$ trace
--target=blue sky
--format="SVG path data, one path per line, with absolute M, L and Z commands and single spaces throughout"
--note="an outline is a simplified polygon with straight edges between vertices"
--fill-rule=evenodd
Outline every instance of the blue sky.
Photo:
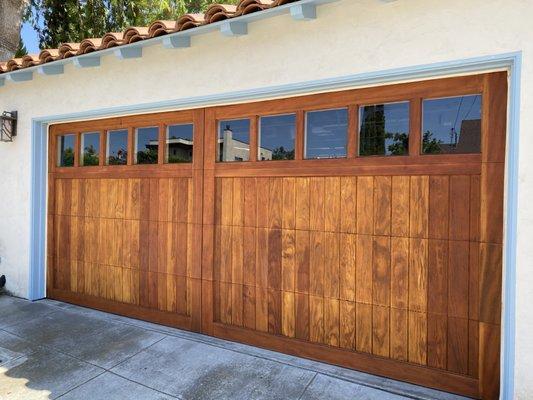
M 39 45 L 38 36 L 34 29 L 28 23 L 24 23 L 21 30 L 22 39 L 26 47 L 29 54 L 39 53 Z

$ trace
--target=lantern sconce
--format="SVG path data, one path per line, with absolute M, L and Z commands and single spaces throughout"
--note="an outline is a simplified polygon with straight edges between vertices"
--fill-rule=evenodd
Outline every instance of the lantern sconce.
M 17 134 L 17 111 L 8 112 L 4 111 L 0 116 L 0 129 L 1 127 L 0 136 L 0 141 L 5 142 L 12 142 L 14 138 Z

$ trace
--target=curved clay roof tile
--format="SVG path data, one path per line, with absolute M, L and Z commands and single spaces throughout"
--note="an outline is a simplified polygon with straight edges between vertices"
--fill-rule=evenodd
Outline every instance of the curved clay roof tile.
M 144 39 L 148 38 L 148 27 L 129 27 L 131 28 L 127 28 L 124 32 L 124 44 L 127 44 L 137 42 Z
M 42 63 L 46 63 L 54 61 L 59 58 L 59 53 L 58 49 L 43 49 L 39 54 L 39 58 L 41 62 Z
M 7 71 L 14 71 L 22 68 L 22 58 L 13 58 L 15 59 L 11 59 L 7 62 L 6 67 Z
M 205 24 L 206 22 L 204 14 L 186 14 L 182 16 L 177 20 L 177 31 L 181 31 L 189 29 Z
M 112 32 L 108 33 L 107 33 L 103 36 L 101 44 L 100 49 L 105 49 L 113 47 L 119 46 L 124 43 L 123 42 L 123 38 L 124 36 L 122 32 L 113 33 Z
M 164 35 L 173 32 L 177 29 L 177 25 L 176 21 L 159 20 L 154 22 L 148 27 L 149 36 L 150 38 Z
M 90 39 L 84 39 L 80 44 L 78 54 L 85 54 L 96 51 L 96 50 L 100 48 L 102 41 L 102 39 L 98 38 L 92 38 Z
M 6 69 L 7 63 L 5 62 L 0 62 L 0 74 L 6 72 L 7 72 L 7 67 Z
M 58 49 L 60 58 L 68 58 L 77 55 L 78 52 L 80 47 L 80 43 L 62 43 Z
M 27 67 L 31 67 L 37 65 L 41 64 L 40 63 L 39 55 L 37 54 L 28 54 L 22 57 L 22 67 L 27 68 Z
M 212 23 L 224 20 L 235 16 L 237 11 L 237 7 L 233 5 L 218 4 L 214 4 L 209 6 L 204 15 L 204 18 L 207 23 Z
M 249 14 L 255 12 L 261 11 L 272 6 L 273 2 L 272 0 L 242 0 L 238 3 L 237 7 L 239 15 L 244 15 Z

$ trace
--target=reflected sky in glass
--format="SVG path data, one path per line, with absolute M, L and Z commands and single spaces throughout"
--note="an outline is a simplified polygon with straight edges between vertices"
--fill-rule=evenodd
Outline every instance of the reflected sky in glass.
M 423 153 L 475 153 L 480 152 L 481 130 L 481 112 L 482 102 L 481 95 L 468 95 L 464 96 L 436 99 L 428 99 L 423 101 Z
M 348 109 L 340 109 L 308 112 L 306 115 L 306 141 L 305 158 L 311 159 L 314 158 L 338 158 L 346 156 L 347 133 L 348 125 Z
M 167 128 L 167 139 L 179 139 L 179 138 L 188 140 L 192 141 L 193 137 L 193 124 L 182 124 L 180 125 L 172 125 Z
M 401 155 L 408 154 L 409 114 L 409 102 L 401 102 L 399 103 L 392 103 L 369 105 L 360 107 L 359 112 L 359 119 L 360 123 L 359 136 L 360 143 L 359 148 L 359 154 L 362 156 L 377 155 Z
M 286 114 L 288 115 L 266 116 L 260 118 L 260 129 L 258 159 L 260 160 L 264 159 L 268 160 L 273 159 L 294 159 L 295 138 L 296 126 L 296 114 Z

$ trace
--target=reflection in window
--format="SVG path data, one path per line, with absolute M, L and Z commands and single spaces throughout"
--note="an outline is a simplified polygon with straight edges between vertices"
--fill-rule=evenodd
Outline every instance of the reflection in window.
M 172 125 L 167 127 L 166 138 L 166 142 L 165 163 L 188 163 L 192 162 L 193 156 L 193 124 L 182 124 L 180 125 Z
M 295 153 L 296 114 L 286 114 L 288 115 L 266 116 L 260 118 L 259 144 L 258 151 L 258 160 L 293 160 Z
M 227 120 L 219 122 L 219 130 L 217 150 L 217 158 L 218 162 L 248 161 L 250 150 L 249 146 L 250 138 L 250 119 L 243 119 L 241 120 Z
M 467 153 L 479 153 L 481 144 L 481 95 L 469 95 L 457 97 L 423 100 L 423 128 L 422 153 L 426 154 Z
M 409 131 L 409 102 L 402 102 L 398 103 L 393 103 L 369 105 L 360 107 L 359 116 L 360 125 L 359 130 L 359 155 L 363 156 L 380 155 L 404 155 L 408 154 Z
M 90 133 L 81 133 L 81 151 L 82 155 L 81 160 L 81 166 L 95 166 L 99 165 L 100 139 L 100 132 L 92 132 Z
M 158 161 L 159 133 L 159 127 L 147 127 L 145 128 L 137 128 L 135 134 L 135 157 L 134 164 L 156 164 Z
M 58 153 L 57 166 L 62 167 L 70 167 L 74 166 L 74 157 L 75 137 L 74 133 L 57 137 L 58 149 Z
M 346 156 L 347 135 L 348 123 L 348 109 L 337 109 L 335 110 L 329 110 L 309 112 L 306 113 L 306 123 L 305 158 L 309 159 L 318 158 L 338 158 Z
M 108 131 L 107 136 L 106 163 L 108 165 L 126 165 L 127 163 L 128 130 L 117 130 L 113 131 Z

